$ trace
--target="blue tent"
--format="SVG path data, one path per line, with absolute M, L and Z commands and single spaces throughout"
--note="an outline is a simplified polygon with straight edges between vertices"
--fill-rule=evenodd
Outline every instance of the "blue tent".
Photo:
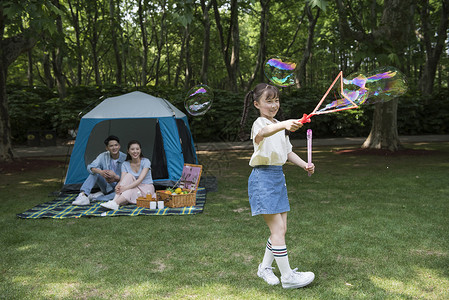
M 142 143 L 142 154 L 152 161 L 152 173 L 155 184 L 168 186 L 174 184 L 181 176 L 184 163 L 198 163 L 194 145 L 186 115 L 166 100 L 137 91 L 120 96 L 108 98 L 82 117 L 69 164 L 63 190 L 77 190 L 88 176 L 86 166 L 100 153 L 105 151 L 104 139 L 111 134 L 120 137 L 121 151 L 125 153 L 129 140 L 137 140 Z

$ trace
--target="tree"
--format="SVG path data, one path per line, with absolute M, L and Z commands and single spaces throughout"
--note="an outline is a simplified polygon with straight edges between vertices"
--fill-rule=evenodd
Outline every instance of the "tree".
M 212 1 L 208 1 L 207 5 L 205 0 L 201 0 L 202 16 L 202 21 L 204 29 L 204 36 L 203 34 L 204 40 L 203 45 L 202 60 L 200 77 L 203 84 L 207 84 L 208 80 L 209 54 L 210 56 L 210 27 L 211 27 L 209 15 L 209 11 L 212 5 Z
M 267 56 L 267 47 L 266 43 L 268 36 L 269 24 L 270 0 L 260 0 L 261 11 L 260 14 L 259 42 L 259 44 L 256 61 L 255 65 L 254 70 L 248 82 L 247 88 L 249 91 L 258 75 L 259 77 L 259 83 L 264 81 L 263 65 L 264 61 Z
M 237 78 L 239 70 L 240 43 L 239 36 L 238 11 L 238 0 L 231 0 L 231 5 L 230 7 L 231 13 L 226 42 L 222 23 L 222 19 L 219 10 L 218 5 L 216 0 L 212 0 L 213 2 L 214 11 L 216 23 L 220 40 L 220 45 L 221 51 L 226 68 L 228 76 L 229 89 L 234 92 L 238 92 Z
M 55 13 L 59 12 L 57 8 L 53 6 L 51 1 L 15 1 L 2 1 L 0 5 L 0 135 L 2 136 L 0 144 L 0 162 L 11 161 L 15 158 L 12 151 L 11 136 L 11 131 L 9 118 L 6 88 L 8 72 L 8 68 L 21 54 L 31 50 L 36 44 L 41 33 L 49 30 L 53 32 L 55 24 L 54 25 Z M 43 5 L 35 5 L 38 2 Z
M 318 19 L 320 15 L 320 9 L 318 9 L 314 17 L 310 5 L 306 4 L 305 7 L 305 11 L 309 22 L 308 31 L 308 36 L 306 45 L 299 67 L 299 74 L 297 82 L 297 86 L 300 87 L 304 84 L 305 80 L 306 70 L 306 66 L 309 59 L 312 53 L 315 29 Z
M 380 49 L 379 51 L 387 54 L 391 65 L 401 68 L 404 63 L 403 54 L 409 42 L 413 17 L 411 8 L 415 6 L 415 0 L 385 0 L 381 8 L 380 23 L 376 24 L 372 22 L 368 22 L 365 26 L 348 3 L 342 0 L 337 0 L 337 7 L 339 15 L 340 31 L 343 39 L 354 39 L 363 44 L 369 45 L 369 47 Z M 398 103 L 395 98 L 394 100 L 381 104 L 376 104 L 371 132 L 363 144 L 362 148 L 387 149 L 394 151 L 398 150 L 401 146 L 398 135 L 397 124 L 397 109 Z M 378 20 L 376 13 L 376 9 L 371 9 L 373 15 L 368 20 Z
M 435 35 L 431 27 L 432 23 L 429 19 L 430 9 L 429 0 L 422 1 L 419 1 L 420 5 L 418 7 L 420 11 L 421 23 L 421 28 L 422 34 L 417 35 L 423 43 L 426 50 L 426 58 L 421 79 L 419 82 L 420 89 L 423 95 L 430 96 L 433 91 L 435 75 L 440 58 L 444 49 L 449 22 L 449 0 L 443 0 L 439 9 L 441 16 L 440 14 L 439 24 L 436 30 L 437 34 Z
M 122 64 L 120 52 L 118 43 L 117 39 L 119 28 L 118 24 L 120 23 L 120 14 L 115 12 L 115 5 L 116 0 L 109 0 L 110 25 L 111 35 L 111 40 L 114 51 L 114 55 L 116 64 L 116 84 L 121 86 L 122 82 Z

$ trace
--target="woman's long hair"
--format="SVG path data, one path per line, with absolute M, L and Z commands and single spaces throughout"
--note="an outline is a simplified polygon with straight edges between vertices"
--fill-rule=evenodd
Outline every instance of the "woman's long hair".
M 138 144 L 141 150 L 140 157 L 141 159 L 143 156 L 141 143 L 139 141 L 135 140 L 131 140 L 128 144 L 127 149 L 127 155 L 126 159 L 127 161 L 131 161 L 132 159 L 129 153 L 129 148 L 130 150 L 131 145 L 136 144 Z

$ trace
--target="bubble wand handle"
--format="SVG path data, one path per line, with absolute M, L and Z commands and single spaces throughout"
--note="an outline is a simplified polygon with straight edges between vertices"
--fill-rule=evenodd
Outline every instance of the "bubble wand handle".
M 311 167 L 312 161 L 312 131 L 313 130 L 309 129 L 307 131 L 307 144 L 308 162 L 308 167 Z M 309 171 L 308 174 L 309 178 L 312 175 Z
M 300 119 L 298 121 L 303 124 L 305 123 L 309 123 L 311 122 L 310 118 L 314 115 L 312 114 L 308 114 L 310 115 L 304 114 L 303 113 L 303 117 Z

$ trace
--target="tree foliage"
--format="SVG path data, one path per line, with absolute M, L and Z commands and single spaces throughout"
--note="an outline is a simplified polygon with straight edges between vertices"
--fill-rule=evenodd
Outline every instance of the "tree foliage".
M 314 0 L 293 1 L 251 0 L 47 0 L 2 1 L 0 9 L 2 71 L 4 78 L 3 94 L 2 135 L 8 136 L 9 117 L 7 103 L 6 84 L 12 94 L 9 106 L 15 105 L 19 92 L 45 86 L 51 90 L 52 96 L 46 100 L 61 108 L 75 108 L 75 104 L 65 98 L 73 98 L 72 91 L 93 88 L 95 97 L 107 94 L 109 87 L 117 87 L 122 90 L 139 89 L 178 91 L 176 98 L 195 84 L 205 83 L 216 90 L 230 91 L 242 99 L 242 94 L 258 82 L 268 80 L 263 76 L 262 65 L 269 55 L 287 55 L 302 65 L 297 75 L 299 86 L 282 89 L 286 98 L 296 94 L 299 87 L 316 95 L 312 102 L 317 100 L 341 69 L 347 75 L 357 70 L 368 71 L 383 65 L 398 66 L 407 76 L 412 93 L 420 96 L 422 91 L 427 105 L 432 94 L 447 88 L 449 79 L 447 29 L 449 0 L 401 1 L 340 0 L 336 1 Z M 48 123 L 39 125 L 63 131 L 60 127 L 67 123 L 46 118 Z M 29 42 L 15 51 L 9 51 L 12 39 Z M 210 114 L 215 110 L 229 113 L 222 106 L 221 99 L 217 98 Z M 293 104 L 296 109 L 288 116 L 298 116 L 308 110 Z M 241 104 L 235 103 L 228 108 L 238 113 Z M 176 102 L 173 95 L 167 95 L 167 99 Z M 331 128 L 317 118 L 316 122 Z M 226 138 L 232 139 L 232 133 L 227 133 Z M 33 96 L 27 102 L 38 101 Z M 193 118 L 193 124 L 203 122 Z M 178 100 L 178 107 L 182 108 L 182 101 Z M 15 129 L 17 124 L 15 119 L 12 125 Z M 12 111 L 17 114 L 17 106 Z

